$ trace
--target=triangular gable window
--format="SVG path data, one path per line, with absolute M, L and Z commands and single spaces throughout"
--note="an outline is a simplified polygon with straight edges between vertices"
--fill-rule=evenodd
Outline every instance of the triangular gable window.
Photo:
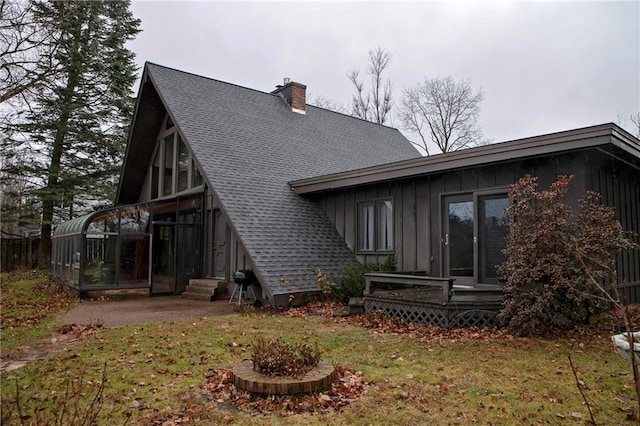
M 177 174 L 177 192 L 183 191 L 189 188 L 189 180 L 190 154 L 180 135 L 178 137 L 177 145 L 178 143 L 177 162 L 178 167 Z
M 193 186 L 199 186 L 203 184 L 203 178 L 196 164 L 195 165 L 195 160 L 192 159 L 192 180 Z
M 168 115 L 165 122 L 165 129 L 161 131 L 157 141 L 157 146 L 150 169 L 150 199 L 155 199 L 164 196 L 171 196 L 203 185 L 203 179 L 191 153 Z

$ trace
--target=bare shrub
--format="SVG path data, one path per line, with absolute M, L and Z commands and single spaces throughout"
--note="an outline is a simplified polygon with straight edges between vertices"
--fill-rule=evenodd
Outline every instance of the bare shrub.
M 17 415 L 20 424 L 48 425 L 53 424 L 58 425 L 81 426 L 98 424 L 99 415 L 103 405 L 103 396 L 106 380 L 106 363 L 103 368 L 101 379 L 94 382 L 89 381 L 84 377 L 70 378 L 65 381 L 64 388 L 61 392 L 53 392 L 50 397 L 51 401 L 45 405 L 32 407 L 32 409 L 26 411 L 20 393 L 20 386 L 16 380 L 15 402 L 14 402 L 16 413 L 9 413 L 5 419 L 3 412 L 2 423 L 8 421 L 13 414 Z M 96 393 L 87 401 L 87 395 L 94 388 Z
M 254 365 L 254 369 L 260 373 L 272 376 L 279 376 L 296 377 L 305 373 L 317 366 L 321 359 L 321 352 L 316 344 L 313 346 L 305 343 L 299 344 L 289 344 L 279 339 L 269 339 L 259 336 L 254 340 L 251 359 Z

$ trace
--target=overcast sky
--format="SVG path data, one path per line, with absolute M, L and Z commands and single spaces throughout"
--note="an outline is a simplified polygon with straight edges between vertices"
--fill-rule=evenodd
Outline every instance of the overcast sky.
M 465 1 L 396 3 L 376 2 L 228 2 L 145 1 L 133 0 L 133 14 L 142 21 L 142 31 L 129 46 L 136 54 L 140 67 L 148 61 L 267 92 L 288 77 L 307 86 L 307 92 L 347 106 L 353 89 L 346 76 L 347 71 L 366 68 L 369 49 L 380 46 L 393 55 L 388 75 L 392 82 L 396 104 L 400 99 L 403 88 L 414 85 L 425 77 L 450 76 L 456 79 L 467 79 L 485 92 L 480 121 L 486 137 L 496 142 L 615 121 L 640 111 L 640 2 L 522 2 L 494 1 L 482 3 Z

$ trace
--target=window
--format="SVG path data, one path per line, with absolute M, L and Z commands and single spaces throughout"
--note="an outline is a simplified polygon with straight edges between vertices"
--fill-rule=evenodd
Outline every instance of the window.
M 496 268 L 507 259 L 503 251 L 506 245 L 506 239 L 508 232 L 508 221 L 504 213 L 509 205 L 510 201 L 506 194 L 495 195 L 479 197 L 479 209 L 478 213 L 479 217 L 479 234 L 480 248 L 479 275 L 480 281 L 484 283 L 497 284 L 499 278 Z
M 148 193 L 151 200 L 180 193 L 203 185 L 203 177 L 195 162 L 194 158 L 187 145 L 178 132 L 171 119 L 167 116 L 163 129 L 158 136 L 156 150 L 148 171 L 150 188 Z
M 196 187 L 202 185 L 203 183 L 203 179 L 201 174 L 196 164 L 195 165 L 195 160 L 192 159 L 192 187 Z
M 365 203 L 360 203 L 358 207 L 358 251 L 373 251 L 374 243 L 373 245 L 374 235 L 374 202 L 369 202 Z
M 177 193 L 188 189 L 189 168 L 190 162 L 189 153 L 185 145 L 180 136 L 178 136 L 178 170 Z
M 157 150 L 152 164 L 151 179 L 151 199 L 158 198 L 159 194 L 159 186 L 160 182 L 159 178 L 160 168 L 160 150 Z
M 382 199 L 373 201 L 363 202 L 358 204 L 358 251 L 365 252 L 388 252 L 393 251 L 394 244 L 393 237 L 393 203 L 391 199 Z
M 389 251 L 393 250 L 393 215 L 392 200 L 383 200 L 376 202 L 377 217 L 376 215 L 377 225 L 377 230 L 376 249 L 379 251 Z
M 162 195 L 171 195 L 173 192 L 173 181 L 174 159 L 174 142 L 173 144 L 174 135 L 172 134 L 164 139 L 164 159 L 163 182 L 163 186 Z

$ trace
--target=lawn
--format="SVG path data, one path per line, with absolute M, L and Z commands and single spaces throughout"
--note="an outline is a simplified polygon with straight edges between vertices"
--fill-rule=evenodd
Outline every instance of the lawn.
M 568 356 L 573 362 L 580 384 L 598 424 L 632 424 L 628 419 L 636 406 L 628 363 L 612 349 L 609 332 L 584 331 L 553 339 L 513 338 L 503 331 L 445 330 L 420 326 L 408 326 L 373 315 L 336 319 L 326 315 L 313 315 L 304 310 L 277 315 L 268 311 L 244 312 L 226 316 L 95 330 L 64 350 L 9 373 L 2 373 L 2 424 L 19 424 L 18 407 L 27 423 L 37 420 L 54 423 L 51 416 L 65 404 L 84 412 L 98 392 L 102 391 L 103 405 L 97 416 L 97 424 L 236 424 L 306 425 L 323 424 L 524 424 L 587 423 L 591 417 L 579 390 Z M 267 415 L 246 413 L 204 398 L 202 390 L 207 378 L 216 369 L 229 368 L 250 356 L 252 340 L 259 335 L 268 338 L 279 337 L 288 342 L 316 342 L 323 350 L 323 360 L 361 372 L 369 385 L 367 392 L 341 410 L 322 413 L 290 415 L 285 409 Z
M 68 293 L 64 287 L 53 285 L 48 281 L 47 273 L 28 270 L 13 274 L 3 273 L 0 277 L 0 306 L 1 344 L 2 358 L 9 356 L 14 358 L 36 346 L 42 345 L 47 337 L 51 336 L 61 324 L 60 319 L 60 314 L 65 312 L 77 303 L 77 298 Z

